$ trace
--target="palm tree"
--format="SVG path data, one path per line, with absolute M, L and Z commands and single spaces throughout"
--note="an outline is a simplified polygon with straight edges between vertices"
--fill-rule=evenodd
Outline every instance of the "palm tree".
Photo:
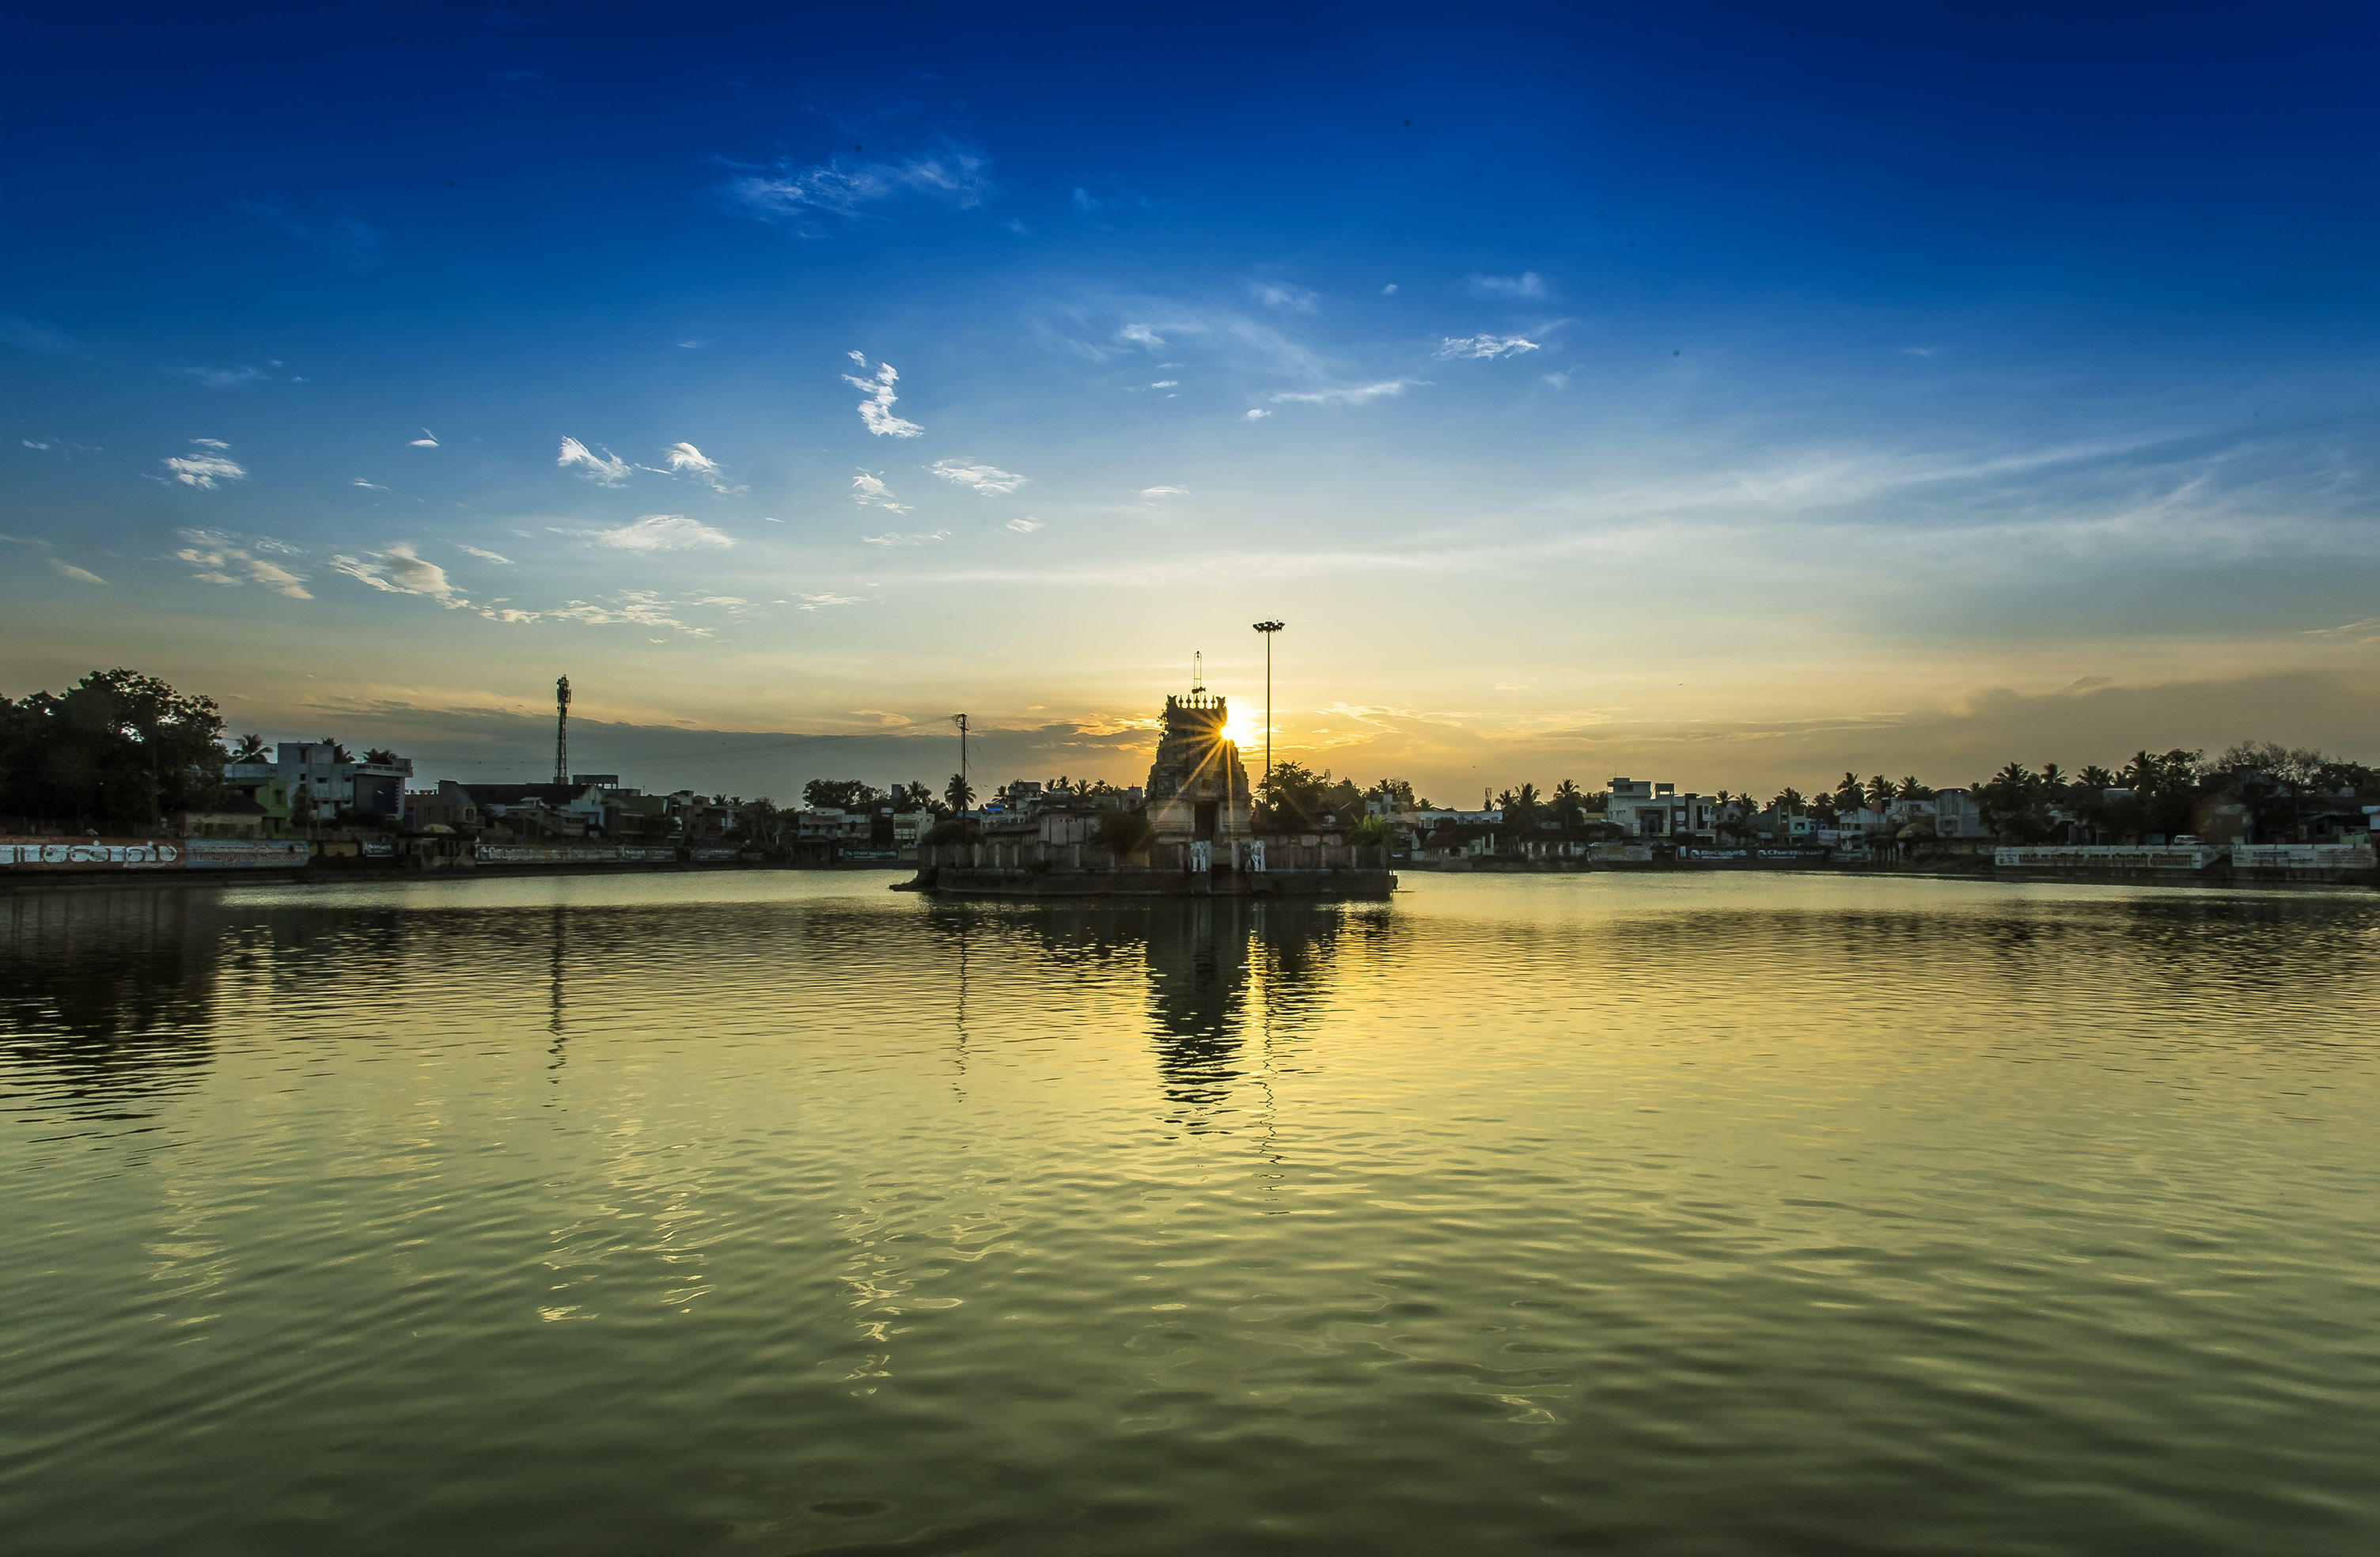
M 2062 790 L 2069 782 L 2058 763 L 2049 762 L 2042 768 L 2040 777 L 2045 787 L 2052 791 Z
M 1865 786 L 1855 772 L 1846 772 L 1841 781 L 1835 786 L 1832 797 L 1838 811 L 1860 809 L 1864 803 Z
M 260 735 L 248 734 L 239 736 L 229 760 L 236 762 L 265 762 L 271 760 L 266 745 Z
M 951 777 L 944 793 L 945 799 L 953 811 L 963 811 L 971 805 L 976 797 L 976 791 L 964 776 L 954 773 Z
M 1895 794 L 1895 787 L 1889 779 L 1881 773 L 1872 776 L 1866 786 L 1866 793 L 1872 809 L 1882 815 L 1888 809 Z
M 1921 799 L 1926 797 L 1925 786 L 1913 775 L 1908 775 L 1901 780 L 1896 789 L 1896 797 L 1903 799 Z
M 1804 797 L 1796 790 L 1789 786 L 1780 791 L 1770 803 L 1782 818 L 1799 811 L 1805 804 Z
M 2117 775 L 2102 767 L 2088 765 L 2076 775 L 2076 784 L 2095 792 L 2118 786 Z

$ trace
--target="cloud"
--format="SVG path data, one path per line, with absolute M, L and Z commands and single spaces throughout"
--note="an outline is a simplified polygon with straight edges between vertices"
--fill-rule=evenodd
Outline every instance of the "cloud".
M 911 505 L 901 504 L 894 500 L 894 495 L 879 474 L 861 469 L 853 478 L 854 499 L 860 507 L 878 507 L 897 514 L 910 511 Z
M 2346 639 L 2361 645 L 2380 642 L 2380 616 L 2374 616 L 2332 627 L 2307 630 L 2302 636 L 2317 638 L 2333 638 Z
M 15 316 L 0 315 L 0 342 L 39 355 L 55 358 L 63 358 L 74 355 L 82 349 L 81 343 L 63 332 Z
M 991 158 L 976 147 L 952 141 L 936 151 L 894 161 L 859 161 L 841 156 L 798 170 L 781 164 L 772 171 L 746 173 L 727 180 L 722 191 L 756 220 L 787 223 L 808 237 L 822 236 L 820 216 L 856 221 L 874 208 L 917 201 L 960 210 L 979 208 L 997 191 L 989 176 Z
M 1270 397 L 1274 404 L 1295 403 L 1324 405 L 1361 405 L 1381 398 L 1401 395 L 1405 389 L 1425 381 L 1398 379 L 1360 385 L 1345 386 L 1316 391 L 1288 391 L 1277 393 Z
M 350 480 L 349 484 L 353 487 L 379 491 L 389 491 L 387 487 L 362 478 L 355 478 Z
M 580 467 L 587 478 L 605 486 L 618 486 L 626 480 L 630 468 L 625 461 L 613 455 L 606 447 L 600 457 L 576 438 L 565 436 L 561 442 L 556 462 L 560 468 Z
M 242 207 L 279 232 L 322 249 L 342 267 L 351 270 L 364 270 L 379 264 L 387 233 L 352 216 L 338 216 L 313 221 L 292 218 L 276 207 L 249 203 Z
M 1541 381 L 1555 390 L 1565 390 L 1571 382 L 1572 373 L 1567 371 L 1560 371 L 1541 375 Z
M 609 548 L 646 553 L 730 548 L 735 543 L 732 537 L 711 527 L 682 515 L 649 515 L 618 528 L 564 531 Z
M 512 559 L 492 551 L 469 544 L 457 542 L 458 549 L 483 560 L 502 566 L 513 566 Z
M 1539 344 L 1523 337 L 1484 335 L 1473 337 L 1446 337 L 1432 355 L 1442 359 L 1494 359 L 1515 356 L 1540 349 Z
M 306 578 L 256 553 L 268 552 L 296 555 L 298 549 L 266 537 L 241 536 L 212 530 L 183 530 L 178 533 L 191 544 L 174 553 L 177 559 L 200 569 L 192 576 L 197 580 L 233 588 L 250 582 L 291 599 L 305 600 L 313 598 L 305 588 Z
M 520 614 L 526 620 L 536 620 L 540 614 L 556 620 L 589 625 L 625 625 L 672 629 L 698 639 L 711 637 L 710 630 L 690 625 L 673 614 L 680 607 L 654 591 L 630 590 L 609 597 L 610 604 L 600 604 L 577 600 L 541 614 Z
M 76 581 L 97 585 L 105 585 L 107 580 L 90 571 L 54 556 L 47 559 L 51 567 L 61 576 Z
M 222 452 L 229 447 L 220 440 L 199 438 L 188 441 L 195 446 L 211 451 L 185 456 L 169 456 L 162 462 L 171 473 L 172 481 L 205 490 L 214 490 L 219 483 L 248 479 L 249 470 Z
M 828 593 L 799 593 L 795 598 L 800 602 L 796 608 L 803 611 L 809 611 L 865 602 L 864 598 L 860 597 Z
M 722 468 L 689 443 L 680 442 L 668 446 L 664 456 L 668 472 L 691 475 L 722 495 L 749 492 L 748 486 L 730 486 Z
M 1180 381 L 1168 379 L 1155 382 L 1148 386 L 1152 389 L 1168 389 L 1179 387 Z
M 1251 283 L 1251 291 L 1264 306 L 1301 312 L 1316 311 L 1319 295 L 1311 290 L 1287 284 L 1272 282 Z
M 891 408 L 898 397 L 894 389 L 900 375 L 889 362 L 880 364 L 873 377 L 865 379 L 849 374 L 841 375 L 844 381 L 865 392 L 868 396 L 856 407 L 863 422 L 871 433 L 880 436 L 913 437 L 922 434 L 923 427 L 892 414 Z M 847 354 L 865 370 L 868 361 L 863 353 L 853 351 Z
M 938 541 L 948 537 L 949 531 L 945 529 L 929 533 L 904 533 L 889 532 L 880 535 L 861 537 L 864 543 L 882 547 L 905 547 L 923 545 Z
M 397 542 L 364 560 L 343 554 L 333 556 L 329 565 L 333 570 L 346 575 L 382 591 L 431 597 L 451 609 L 469 607 L 470 602 L 459 595 L 441 567 L 420 557 L 410 544 Z
M 1141 490 L 1140 496 L 1146 499 L 1154 499 L 1189 495 L 1188 489 L 1180 486 L 1166 485 L 1152 487 Z
M 678 348 L 692 350 L 701 349 L 710 343 L 700 339 L 687 339 L 677 342 Z
M 1246 420 L 1262 420 L 1269 417 L 1273 413 L 1262 408 L 1250 408 L 1245 414 Z
M 944 458 L 929 468 L 936 475 L 955 484 L 969 488 L 986 495 L 1012 493 L 1028 481 L 1029 478 L 986 464 L 969 464 L 954 458 Z
M 423 437 L 409 441 L 408 446 L 417 447 L 435 448 L 441 446 L 430 430 L 423 428 Z
M 1382 289 L 1382 295 L 1386 296 L 1398 294 L 1400 288 L 1397 283 L 1385 284 Z
M 176 374 L 189 379 L 207 388 L 234 388 L 259 382 L 270 382 L 272 375 L 264 371 L 252 366 L 242 366 L 235 368 L 184 367 L 169 370 Z
M 1474 274 L 1469 278 L 1469 291 L 1475 296 L 1509 300 L 1542 300 L 1551 296 L 1551 289 L 1537 273 L 1529 270 L 1517 276 L 1500 276 Z
M 1007 521 L 1002 528 L 1019 534 L 1031 534 L 1045 528 L 1043 522 L 1030 517 L 1020 517 Z

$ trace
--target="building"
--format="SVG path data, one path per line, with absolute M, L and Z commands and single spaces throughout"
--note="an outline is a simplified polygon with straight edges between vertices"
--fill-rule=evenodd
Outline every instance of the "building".
M 1937 790 L 1932 803 L 1937 837 L 1947 839 L 1986 839 L 1992 836 L 1992 830 L 1986 827 L 1971 790 L 1961 788 Z
M 1224 734 L 1228 719 L 1225 699 L 1207 692 L 1201 684 L 1184 697 L 1167 697 L 1159 743 L 1147 782 L 1147 813 L 1156 843 L 1172 844 L 1201 842 L 1223 847 L 1252 837 L 1251 798 L 1246 774 L 1234 742 Z
M 412 760 L 383 753 L 384 760 L 359 760 L 346 756 L 334 743 L 281 742 L 272 762 L 226 762 L 224 772 L 226 785 L 243 793 L 270 816 L 325 823 L 351 815 L 396 819 L 404 813 L 405 782 L 412 776 Z
M 1715 799 L 1695 793 L 1677 794 L 1674 784 L 1615 777 L 1609 780 L 1605 796 L 1606 820 L 1635 839 L 1708 833 L 1718 819 L 1720 808 Z

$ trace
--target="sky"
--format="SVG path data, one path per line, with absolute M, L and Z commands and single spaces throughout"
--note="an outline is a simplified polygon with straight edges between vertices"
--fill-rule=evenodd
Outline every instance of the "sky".
M 2133 750 L 2270 739 L 2380 760 L 2380 485 L 2375 485 L 2380 14 L 2351 7 L 1500 6 L 1029 6 L 546 8 L 55 8 L 16 20 L 0 190 L 0 693 L 17 695 L 121 663 L 217 698 L 234 731 L 397 748 L 425 781 L 550 773 L 552 679 L 574 683 L 573 766 L 647 786 L 792 797 L 810 777 L 944 781 L 967 712 L 976 779 L 1144 776 L 1163 696 L 1188 687 L 1194 651 L 1260 762 L 1266 689 L 1259 619 L 1274 617 L 1273 752 L 1365 781 L 1402 774 L 1442 804 L 1517 783 L 1650 776 L 1700 791 L 1829 783 L 1848 768 L 1962 784 L 2008 761 L 2117 764 Z

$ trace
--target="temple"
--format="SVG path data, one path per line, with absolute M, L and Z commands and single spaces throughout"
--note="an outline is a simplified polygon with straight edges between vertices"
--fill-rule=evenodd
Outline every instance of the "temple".
M 1252 837 L 1251 797 L 1247 777 L 1234 742 L 1226 736 L 1227 700 L 1196 686 L 1184 697 L 1167 697 L 1161 734 L 1146 785 L 1147 812 L 1152 841 L 1164 844 L 1210 843 L 1224 858 L 1233 858 L 1230 846 Z

